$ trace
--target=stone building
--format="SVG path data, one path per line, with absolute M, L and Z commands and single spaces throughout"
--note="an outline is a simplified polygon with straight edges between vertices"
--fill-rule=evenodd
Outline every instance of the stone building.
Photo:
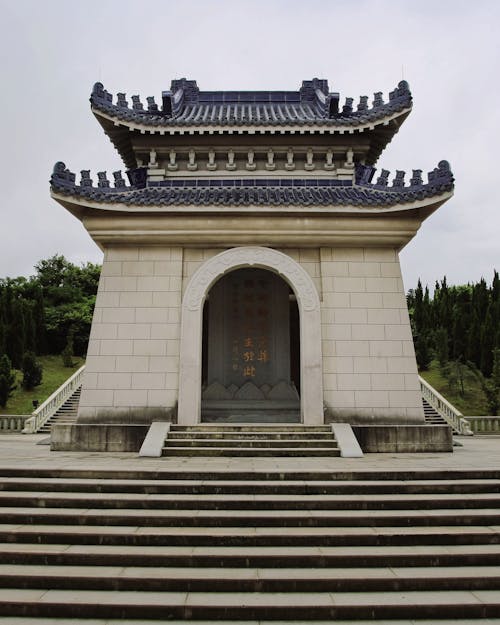
M 411 111 L 413 101 L 407 82 L 401 82 L 386 100 L 377 92 L 371 104 L 364 95 L 355 107 L 350 97 L 341 106 L 338 93 L 329 91 L 327 80 L 305 80 L 298 91 L 201 91 L 194 80 L 172 80 L 170 91 L 163 91 L 161 106 L 149 96 L 145 106 L 138 96 L 111 95 L 97 82 L 91 96 L 91 109 L 122 159 L 128 180 L 115 171 L 111 183 L 105 171 L 93 178 L 83 169 L 79 183 L 63 163 L 56 163 L 51 180 L 51 196 L 79 219 L 105 254 L 91 333 L 77 426 L 72 433 L 106 426 L 115 433 L 159 420 L 174 420 L 183 425 L 207 421 L 242 422 L 300 422 L 306 425 L 343 422 L 358 426 L 423 426 L 424 420 L 414 350 L 398 254 L 417 232 L 422 221 L 453 195 L 453 177 L 447 162 L 442 160 L 424 182 L 421 170 L 414 170 L 408 181 L 401 170 L 391 179 L 387 170 L 376 173 L 373 165 Z

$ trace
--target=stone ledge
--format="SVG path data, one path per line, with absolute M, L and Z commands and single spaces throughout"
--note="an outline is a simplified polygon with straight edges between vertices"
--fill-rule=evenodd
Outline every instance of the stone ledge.
M 453 452 L 452 432 L 450 426 L 422 425 L 353 425 L 352 429 L 364 453 L 415 453 L 438 452 Z
M 149 426 L 144 424 L 56 424 L 52 427 L 50 447 L 51 451 L 73 451 L 78 452 L 85 451 L 108 452 L 138 452 L 146 436 Z

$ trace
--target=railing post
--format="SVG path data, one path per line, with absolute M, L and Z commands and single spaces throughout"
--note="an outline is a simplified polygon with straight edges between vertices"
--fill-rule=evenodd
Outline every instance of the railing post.
M 22 433 L 28 434 L 37 432 L 55 413 L 82 383 L 83 374 L 85 370 L 85 365 L 83 365 L 55 391 L 33 412 L 30 418 L 26 420 Z
M 445 420 L 453 428 L 462 435 L 474 435 L 470 424 L 456 408 L 451 404 L 435 389 L 425 380 L 419 375 L 420 386 L 422 395 L 426 400 Z

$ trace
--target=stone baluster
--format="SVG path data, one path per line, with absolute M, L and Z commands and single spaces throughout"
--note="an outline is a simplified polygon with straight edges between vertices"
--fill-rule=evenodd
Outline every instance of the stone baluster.
M 235 157 L 235 153 L 231 148 L 228 152 L 227 157 L 226 169 L 230 171 L 232 171 L 236 169 Z
M 212 148 L 208 153 L 208 157 L 207 170 L 212 171 L 216 170 L 217 168 L 216 158 L 216 154 L 214 150 Z
M 187 169 L 190 171 L 196 171 L 198 167 L 197 163 L 196 162 L 196 154 L 195 152 L 192 148 L 188 153 L 188 160 Z
M 157 168 L 158 168 L 157 155 L 155 149 L 152 149 L 149 154 L 149 157 L 148 168 L 152 169 Z
M 352 148 L 349 148 L 346 153 L 346 160 L 344 164 L 345 169 L 346 168 L 350 168 L 350 169 L 354 168 L 354 152 Z
M 270 148 L 267 152 L 267 161 L 265 166 L 268 171 L 272 171 L 275 170 L 276 166 L 274 162 L 274 152 L 272 148 Z
M 314 154 L 312 148 L 308 148 L 306 154 L 306 161 L 304 167 L 305 171 L 311 171 L 315 169 L 315 165 L 313 161 L 314 159 Z
M 325 157 L 324 169 L 328 171 L 333 171 L 335 168 L 335 164 L 333 160 L 334 155 L 332 150 L 328 149 L 326 152 Z
M 295 169 L 294 157 L 294 153 L 292 148 L 288 148 L 286 155 L 286 159 L 285 168 L 287 171 L 291 171 Z
M 256 170 L 256 165 L 254 161 L 255 155 L 254 150 L 250 149 L 247 154 L 247 161 L 245 166 L 247 170 L 252 171 Z
M 167 165 L 167 169 L 170 171 L 177 171 L 178 169 L 178 165 L 176 161 L 176 151 L 172 149 L 169 153 L 169 161 Z

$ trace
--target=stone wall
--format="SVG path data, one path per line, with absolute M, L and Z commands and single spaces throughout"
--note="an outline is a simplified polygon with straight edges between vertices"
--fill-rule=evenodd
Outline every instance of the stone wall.
M 395 249 L 349 248 L 290 248 L 279 250 L 300 264 L 310 275 L 320 297 L 324 401 L 327 408 L 326 419 L 354 423 L 422 423 L 423 415 L 415 357 L 398 256 Z M 179 370 L 179 347 L 182 295 L 196 270 L 223 250 L 218 248 L 142 247 L 116 247 L 106 249 L 89 344 L 86 370 L 79 413 L 79 422 L 149 422 L 153 419 L 173 417 L 178 398 Z
M 96 303 L 88 350 L 87 363 L 78 417 L 79 422 L 99 421 L 104 422 L 148 422 L 153 418 L 169 416 L 176 406 L 178 390 L 180 316 L 183 260 L 181 247 L 111 247 L 106 250 Z
M 345 420 L 352 423 L 378 422 L 383 423 L 399 422 L 414 423 L 424 422 L 414 349 L 398 255 L 394 249 L 321 248 L 323 366 L 324 398 L 328 408 L 327 417 L 333 420 Z

